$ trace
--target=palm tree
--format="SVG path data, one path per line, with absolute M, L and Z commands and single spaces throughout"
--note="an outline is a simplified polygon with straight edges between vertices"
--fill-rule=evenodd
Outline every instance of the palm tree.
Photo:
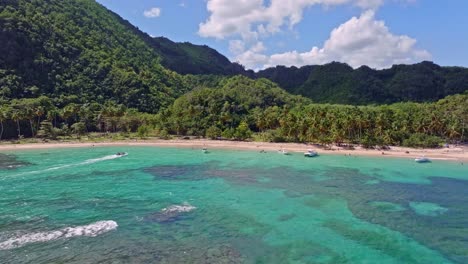
M 41 120 L 41 119 L 44 115 L 45 114 L 45 110 L 43 106 L 37 106 L 35 110 L 35 114 L 37 118 L 37 128 L 39 128 Z
M 8 119 L 10 113 L 10 109 L 6 106 L 2 107 L 0 107 L 0 140 L 1 140 L 3 135 L 4 129 L 4 121 Z
M 13 109 L 11 113 L 11 118 L 15 121 L 17 125 L 18 139 L 21 138 L 21 134 L 20 121 L 23 117 L 23 114 L 21 110 L 17 109 Z

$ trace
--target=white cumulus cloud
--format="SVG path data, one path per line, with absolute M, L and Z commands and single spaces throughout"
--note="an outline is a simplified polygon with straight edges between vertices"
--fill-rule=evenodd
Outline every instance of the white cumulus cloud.
M 367 65 L 374 68 L 385 68 L 395 64 L 402 64 L 412 63 L 431 58 L 430 52 L 416 47 L 416 40 L 405 35 L 393 35 L 383 21 L 376 20 L 374 11 L 369 10 L 365 12 L 359 17 L 354 17 L 333 30 L 330 35 L 329 39 L 325 41 L 323 47 L 313 47 L 310 51 L 306 52 L 291 51 L 283 53 L 268 55 L 263 54 L 265 47 L 259 50 L 256 43 L 253 48 L 245 49 L 236 55 L 235 59 L 249 68 L 255 69 L 279 65 L 292 66 L 300 66 L 314 64 L 322 64 L 334 61 L 338 61 L 347 63 L 353 67 L 358 67 L 362 65 Z
M 333 6 L 347 4 L 352 4 L 360 7 L 364 9 L 374 9 L 383 4 L 383 0 L 270 0 L 270 4 L 266 6 L 263 0 L 207 0 L 207 6 L 210 16 L 207 20 L 199 25 L 199 35 L 203 37 L 211 37 L 221 39 L 232 36 L 239 35 L 244 39 L 251 39 L 256 37 L 260 34 L 273 34 L 279 32 L 285 26 L 291 28 L 302 20 L 304 10 L 308 7 L 316 5 L 329 6 Z
M 430 54 L 426 51 L 416 47 L 416 40 L 406 35 L 396 35 L 391 32 L 384 22 L 375 19 L 375 11 L 387 1 L 391 1 L 403 3 L 412 3 L 418 0 L 267 0 L 206 0 L 209 17 L 203 22 L 199 24 L 198 34 L 203 37 L 229 40 L 229 49 L 234 59 L 248 68 L 255 69 L 278 65 L 297 66 L 312 64 L 321 64 L 333 61 L 345 62 L 354 67 L 365 65 L 376 68 L 384 68 L 396 63 L 410 63 L 431 58 Z M 305 9 L 315 5 L 319 5 L 327 8 L 340 5 L 353 5 L 363 10 L 360 17 L 354 17 L 336 28 L 330 33 L 329 39 L 325 41 L 322 47 L 313 47 L 310 51 L 302 52 L 294 50 L 276 54 L 266 54 L 267 48 L 264 44 L 264 40 L 282 31 L 291 30 L 302 21 Z
M 161 9 L 157 7 L 154 7 L 150 9 L 144 11 L 143 15 L 148 18 L 155 18 L 160 16 L 161 14 Z

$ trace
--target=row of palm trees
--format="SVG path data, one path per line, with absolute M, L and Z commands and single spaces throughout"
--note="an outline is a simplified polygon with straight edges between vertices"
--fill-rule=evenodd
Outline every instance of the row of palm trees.
M 106 104 L 90 103 L 84 104 L 70 103 L 61 108 L 55 106 L 50 98 L 43 96 L 38 98 L 30 98 L 13 100 L 0 106 L 0 140 L 5 136 L 8 138 L 21 138 L 25 135 L 35 137 L 40 129 L 42 121 L 46 121 L 51 123 L 53 127 L 63 127 L 70 128 L 76 123 L 81 123 L 87 132 L 97 131 L 106 132 L 115 132 L 122 129 L 134 131 L 142 124 L 149 119 L 149 115 L 140 113 L 133 109 L 128 109 L 122 105 L 118 105 L 110 102 Z M 8 135 L 4 135 L 6 130 L 11 131 L 16 129 L 16 134 L 9 133 Z M 13 130 L 11 126 L 16 126 Z
M 314 104 L 299 104 L 293 107 L 286 105 L 276 105 L 263 108 L 258 106 L 251 109 L 247 106 L 227 102 L 219 103 L 215 97 L 213 104 L 208 97 L 201 101 L 179 100 L 161 116 L 161 127 L 173 133 L 203 136 L 209 127 L 216 126 L 218 131 L 224 131 L 235 128 L 243 121 L 247 122 L 251 130 L 264 134 L 273 133 L 278 140 L 297 142 L 343 143 L 347 142 L 374 145 L 400 145 L 414 134 L 418 134 L 450 141 L 466 141 L 466 131 L 468 127 L 468 95 L 455 95 L 434 103 L 401 103 L 389 105 L 373 106 L 357 106 Z
M 24 135 L 33 137 L 37 136 L 43 122 L 49 122 L 50 126 L 66 130 L 83 129 L 82 133 L 97 131 L 104 132 L 114 132 L 121 131 L 136 132 L 140 126 L 149 124 L 160 129 L 181 135 L 191 135 L 204 136 L 209 127 L 213 131 L 227 131 L 236 128 L 244 121 L 253 132 L 268 133 L 274 132 L 277 137 L 285 141 L 299 142 L 342 143 L 348 142 L 375 145 L 400 145 L 413 134 L 418 134 L 436 137 L 449 141 L 467 141 L 466 133 L 468 126 L 468 95 L 454 95 L 435 103 L 403 103 L 379 106 L 356 106 L 309 104 L 299 104 L 293 108 L 287 105 L 251 108 L 232 102 L 220 102 L 205 98 L 208 102 L 205 106 L 185 100 L 176 100 L 173 106 L 155 115 L 142 113 L 111 102 L 105 104 L 91 103 L 82 104 L 70 103 L 57 108 L 51 99 L 44 96 L 32 99 L 17 99 L 0 105 L 0 139 L 4 138 L 4 131 L 8 130 L 7 138 L 20 138 Z
M 253 117 L 255 126 L 259 131 L 272 130 L 279 130 L 281 136 L 289 141 L 304 142 L 333 142 L 337 143 L 350 142 L 356 142 L 360 143 L 371 138 L 376 144 L 389 145 L 399 145 L 412 134 L 424 134 L 428 136 L 434 136 L 451 141 L 467 141 L 465 132 L 468 128 L 468 104 L 449 105 L 443 104 L 425 104 L 403 103 L 389 106 L 369 106 L 363 107 L 332 105 L 320 105 L 314 104 L 291 109 L 275 107 L 269 107 L 263 111 L 255 110 Z

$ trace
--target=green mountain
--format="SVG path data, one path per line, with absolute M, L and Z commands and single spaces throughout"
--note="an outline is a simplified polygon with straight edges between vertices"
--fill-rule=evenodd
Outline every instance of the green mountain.
M 23 98 L 35 98 L 43 94 L 53 99 L 53 103 L 59 107 L 72 103 L 96 102 L 102 104 L 109 101 L 146 112 L 156 112 L 163 107 L 169 106 L 177 98 L 196 87 L 219 82 L 225 76 L 242 75 L 254 78 L 267 78 L 292 94 L 302 95 L 320 103 L 361 104 L 382 104 L 405 101 L 425 102 L 438 100 L 445 96 L 465 92 L 468 87 L 468 69 L 457 67 L 443 67 L 427 62 L 411 65 L 396 65 L 389 69 L 375 70 L 365 66 L 355 69 L 343 63 L 332 63 L 320 66 L 290 67 L 279 66 L 258 72 L 247 71 L 240 65 L 232 62 L 212 48 L 186 43 L 176 43 L 162 37 L 154 39 L 93 0 L 0 0 L 0 100 L 6 101 Z M 191 74 L 186 77 L 179 74 Z
M 205 45 L 195 45 L 187 42 L 181 43 L 177 43 L 163 37 L 158 37 L 149 40 L 150 45 L 151 45 L 162 59 L 162 65 L 181 74 L 203 74 L 226 75 L 230 75 L 245 74 L 245 69 L 240 64 L 232 63 L 224 56 L 215 50 Z
M 355 69 L 344 63 L 333 62 L 329 64 L 319 66 L 291 67 L 278 66 L 258 72 L 256 76 L 262 78 L 267 78 L 277 83 L 288 92 L 304 96 L 312 99 L 316 102 L 360 105 L 371 104 L 384 104 L 407 101 L 419 102 L 436 101 L 449 95 L 462 93 L 468 89 L 468 69 L 459 67 L 442 67 L 430 62 L 424 62 L 412 65 L 395 65 L 389 69 L 375 70 L 365 66 Z
M 43 94 L 54 99 L 54 103 L 61 106 L 71 103 L 95 102 L 100 103 L 111 101 L 147 112 L 155 112 L 163 106 L 169 105 L 176 98 L 188 90 L 187 86 L 181 76 L 163 67 L 158 52 L 140 36 L 146 35 L 126 21 L 92 0 L 1 0 L 0 12 L 0 97 L 4 102 L 14 98 L 33 98 Z

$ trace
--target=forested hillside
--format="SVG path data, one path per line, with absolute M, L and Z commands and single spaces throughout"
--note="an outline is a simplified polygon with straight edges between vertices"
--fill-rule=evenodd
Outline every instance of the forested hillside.
M 195 45 L 187 42 L 181 43 L 177 43 L 163 37 L 158 37 L 148 41 L 162 59 L 162 65 L 181 74 L 197 74 L 230 75 L 234 75 L 247 73 L 241 64 L 231 63 L 227 58 L 215 50 L 207 46 Z
M 290 95 L 272 82 L 266 79 L 253 80 L 246 77 L 237 76 L 223 80 L 216 86 L 220 88 L 202 88 L 196 89 L 177 99 L 174 104 L 161 114 L 161 126 L 169 131 L 179 135 L 189 135 L 204 136 L 208 128 L 224 130 L 229 129 L 235 129 L 243 121 L 248 121 L 252 111 L 259 111 L 268 107 L 281 107 L 286 106 L 291 107 L 295 105 L 311 103 L 303 97 Z M 225 138 L 233 138 L 233 135 L 229 134 Z
M 290 67 L 279 66 L 275 68 L 271 68 L 258 72 L 256 76 L 269 79 L 277 83 L 283 88 L 289 92 L 310 98 L 319 103 L 331 103 L 361 105 L 370 104 L 384 104 L 409 101 L 418 102 L 427 102 L 436 101 L 446 96 L 465 92 L 468 88 L 468 69 L 459 67 L 441 67 L 431 62 L 424 62 L 412 65 L 395 65 L 389 69 L 376 70 L 363 66 L 355 70 L 346 64 L 336 62 L 320 66 Z
M 241 65 L 233 63 L 212 48 L 186 43 L 176 43 L 163 37 L 153 38 L 92 0 L 52 0 L 48 1 L 32 0 L 1 0 L 0 11 L 0 86 L 0 97 L 4 100 L 16 98 L 33 98 L 43 94 L 51 98 L 60 107 L 72 102 L 77 103 L 93 101 L 103 103 L 108 100 L 147 112 L 156 112 L 162 106 L 167 106 L 176 98 L 191 89 L 192 85 L 170 70 L 183 74 L 232 76 L 239 74 L 255 78 L 268 78 L 290 93 L 302 95 L 320 103 L 365 104 L 381 104 L 408 101 L 420 102 L 435 101 L 449 95 L 467 91 L 468 69 L 457 67 L 441 67 L 429 62 L 412 65 L 397 65 L 385 70 L 374 70 L 364 66 L 354 70 L 346 64 L 335 63 L 319 66 L 306 66 L 301 68 L 280 66 L 257 72 L 245 71 Z
M 173 42 L 164 38 L 152 38 L 93 0 L 0 0 L 0 139 L 35 137 L 55 139 L 59 137 L 81 136 L 90 132 L 120 132 L 127 136 L 134 132 L 143 137 L 150 132 L 167 139 L 171 134 L 216 137 L 241 140 L 251 139 L 254 132 L 257 139 L 272 141 L 358 143 L 370 146 L 391 144 L 414 146 L 435 146 L 444 141 L 466 141 L 468 128 L 468 69 L 455 67 L 441 67 L 429 62 L 412 65 L 401 65 L 379 71 L 364 67 L 355 70 L 343 63 L 295 68 L 278 67 L 262 71 L 256 74 L 228 61 L 225 57 L 209 47 Z M 432 102 L 428 103 L 400 103 L 376 106 L 350 106 L 358 104 L 385 104 L 403 101 Z M 321 105 L 322 102 L 349 104 L 345 105 Z M 175 71 L 193 74 L 181 75 Z
M 263 141 L 288 142 L 352 143 L 367 146 L 403 145 L 414 147 L 436 147 L 443 141 L 456 142 L 465 141 L 468 131 L 468 94 L 450 96 L 435 103 L 398 103 L 390 105 L 372 106 L 363 106 L 314 104 L 302 97 L 292 96 L 284 92 L 275 84 L 265 79 L 253 81 L 245 77 L 234 77 L 227 80 L 217 89 L 206 88 L 194 90 L 176 100 L 173 105 L 163 112 L 157 120 L 157 126 L 174 134 L 204 136 L 215 138 L 221 136 L 228 139 L 246 139 L 251 137 L 253 132 L 258 132 L 258 137 Z
M 156 112 L 163 106 L 170 104 L 173 100 L 187 90 L 186 85 L 178 74 L 166 69 L 160 65 L 160 59 L 154 49 L 135 33 L 136 29 L 116 15 L 92 0 L 2 0 L 0 7 L 0 96 L 3 101 L 18 98 L 32 98 L 44 95 L 52 98 L 54 103 L 60 107 L 70 103 L 83 103 L 112 101 L 147 112 Z

